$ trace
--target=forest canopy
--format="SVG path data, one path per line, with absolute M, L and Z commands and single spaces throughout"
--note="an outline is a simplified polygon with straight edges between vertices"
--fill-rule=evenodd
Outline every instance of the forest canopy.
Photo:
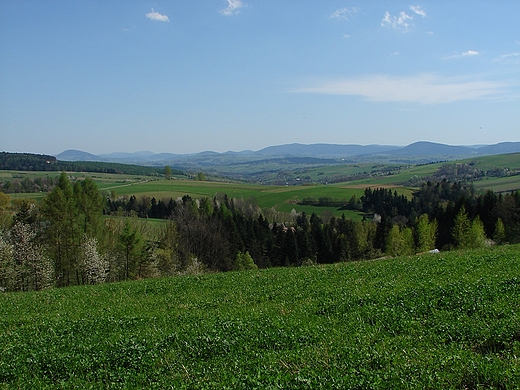
M 2 196 L 2 228 L 0 232 L 0 288 L 10 290 L 35 290 L 50 286 L 64 286 L 156 277 L 208 271 L 230 271 L 244 269 L 331 263 L 369 259 L 385 256 L 409 255 L 439 249 L 443 250 L 473 248 L 496 244 L 520 242 L 520 192 L 497 194 L 490 191 L 478 194 L 472 187 L 446 181 L 424 183 L 411 199 L 385 188 L 367 189 L 360 198 L 349 200 L 345 207 L 353 207 L 365 215 L 362 221 L 303 213 L 277 213 L 272 210 L 261 210 L 253 199 L 231 198 L 224 194 L 196 199 L 186 195 L 181 198 L 158 199 L 148 197 L 101 195 L 93 181 L 89 178 L 72 182 L 63 171 L 56 186 L 39 204 L 23 200 L 15 212 L 9 210 L 8 194 Z M 164 223 L 149 224 L 149 218 L 164 219 Z
M 18 153 L 0 152 L 0 170 L 40 171 L 66 171 L 83 172 L 104 173 L 146 175 L 158 176 L 163 173 L 163 168 L 159 167 L 150 167 L 138 165 L 105 162 L 85 161 L 59 161 L 54 156 L 23 153 Z M 173 169 L 171 174 L 184 174 L 182 170 Z

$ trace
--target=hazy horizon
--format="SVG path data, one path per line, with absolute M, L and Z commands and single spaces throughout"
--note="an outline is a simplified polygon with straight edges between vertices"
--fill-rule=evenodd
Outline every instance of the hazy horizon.
M 100 156 L 104 155 L 123 154 L 155 154 L 153 155 L 162 154 L 189 154 L 212 153 L 228 153 L 253 152 L 257 152 L 267 148 L 291 145 L 301 145 L 305 146 L 320 145 L 354 146 L 374 146 L 393 147 L 402 148 L 413 144 L 422 142 L 433 143 L 442 145 L 473 148 L 478 148 L 495 144 L 460 144 L 460 145 L 440 143 L 429 141 L 416 141 L 409 144 L 403 145 L 381 144 L 335 144 L 319 142 L 310 144 L 298 143 L 294 143 L 271 145 L 258 149 L 227 150 L 222 152 L 218 152 L 209 149 L 188 153 L 175 153 L 167 151 L 161 151 L 157 152 L 149 150 L 121 151 L 115 150 L 105 153 L 92 153 L 88 150 L 76 149 L 66 149 L 58 153 L 52 154 L 51 155 L 55 156 L 68 151 L 78 151 Z M 496 144 L 502 143 L 515 142 L 520 142 L 518 141 L 503 141 Z
M 0 150 L 55 155 L 70 149 L 99 154 L 142 151 L 181 154 L 254 150 L 291 143 L 310 144 L 406 145 L 422 140 L 450 145 L 482 145 L 520 141 L 520 31 L 517 27 L 520 2 L 512 0 L 496 3 L 484 1 L 467 2 L 335 1 L 316 2 L 239 0 L 187 2 L 156 1 L 152 3 L 92 0 L 88 2 L 5 0 L 0 3 Z

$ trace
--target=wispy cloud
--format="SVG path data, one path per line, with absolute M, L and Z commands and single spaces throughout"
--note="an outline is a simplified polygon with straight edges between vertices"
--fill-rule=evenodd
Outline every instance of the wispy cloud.
M 520 52 L 513 52 L 515 53 L 511 53 L 505 54 L 500 56 L 500 58 L 504 58 L 520 56 Z
M 446 59 L 450 59 L 467 57 L 471 57 L 480 55 L 481 54 L 477 51 L 473 50 L 468 50 L 468 51 L 453 55 L 445 57 L 443 58 Z
M 157 21 L 165 22 L 169 22 L 169 20 L 168 16 L 161 14 L 160 13 L 155 11 L 154 12 L 153 8 L 151 12 L 146 14 L 146 17 L 152 20 Z
M 409 15 L 404 11 L 401 11 L 398 16 L 393 16 L 387 11 L 384 16 L 381 22 L 381 27 L 390 27 L 394 29 L 401 30 L 404 32 L 408 31 L 410 25 L 409 21 L 410 21 L 414 18 Z
M 488 98 L 503 92 L 504 85 L 496 82 L 480 81 L 465 81 L 461 79 L 445 78 L 430 74 L 423 74 L 415 76 L 399 77 L 394 77 L 386 75 L 368 75 L 358 78 L 348 78 L 322 81 L 312 86 L 295 89 L 290 92 L 336 95 L 343 95 L 360 96 L 374 102 L 406 102 L 426 104 L 440 104 L 458 101 Z
M 427 16 L 425 11 L 419 6 L 417 6 L 411 5 L 410 8 L 414 13 L 422 17 L 426 17 Z
M 406 11 L 402 11 L 397 15 L 393 15 L 386 11 L 384 16 L 381 22 L 381 27 L 387 27 L 404 32 L 408 32 L 411 26 L 411 22 L 414 18 L 413 15 L 408 14 Z M 416 15 L 423 17 L 423 18 L 427 16 L 426 12 L 420 6 L 410 5 L 409 9 Z
M 238 11 L 245 6 L 242 1 L 243 0 L 227 0 L 228 6 L 225 8 L 219 11 L 222 15 L 229 16 L 237 14 L 241 11 Z
M 493 62 L 500 62 L 506 64 L 513 64 L 517 65 L 520 64 L 520 52 L 511 52 L 513 53 L 509 53 L 501 55 L 493 60 Z
M 330 16 L 331 19 L 346 20 L 348 20 L 353 17 L 353 15 L 359 11 L 359 7 L 347 7 L 336 10 Z

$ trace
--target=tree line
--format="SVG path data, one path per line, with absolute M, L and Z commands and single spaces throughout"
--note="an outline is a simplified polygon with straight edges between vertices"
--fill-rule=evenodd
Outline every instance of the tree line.
M 163 168 L 137 165 L 106 162 L 90 161 L 65 161 L 57 160 L 54 156 L 25 153 L 20 153 L 0 152 L 0 170 L 37 171 L 64 171 L 81 172 L 104 173 L 140 175 L 156 176 L 163 173 Z M 169 168 L 170 174 L 184 175 L 183 170 Z M 2 192 L 7 192 L 3 188 Z M 5 189 L 6 184 L 2 185 Z
M 36 290 L 49 286 L 67 286 L 211 271 L 225 271 L 282 266 L 296 266 L 368 259 L 384 256 L 406 255 L 425 252 L 435 249 L 474 248 L 493 243 L 520 242 L 520 193 L 503 194 L 477 193 L 470 187 L 445 181 L 424 183 L 411 199 L 387 189 L 366 189 L 362 197 L 351 199 L 346 203 L 364 213 L 364 219 L 358 222 L 342 217 L 321 217 L 316 214 L 292 213 L 277 213 L 274 209 L 261 210 L 252 199 L 230 198 L 224 194 L 195 200 L 187 195 L 179 199 L 157 199 L 146 197 L 102 197 L 92 179 L 72 181 L 62 172 L 57 186 L 38 204 L 23 202 L 14 215 L 8 212 L 8 196 L 0 193 L 0 209 L 2 213 L 0 236 L 0 289 L 17 291 Z M 165 222 L 151 224 L 149 218 L 163 218 Z

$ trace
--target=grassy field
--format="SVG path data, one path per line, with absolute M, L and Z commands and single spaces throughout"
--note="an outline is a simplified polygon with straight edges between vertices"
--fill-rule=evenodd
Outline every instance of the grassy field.
M 302 268 L 284 268 L 193 276 L 48 290 L 35 293 L 0 293 L 0 388 L 156 388 L 229 389 L 275 388 L 312 389 L 318 388 L 393 389 L 519 389 L 520 379 L 520 246 L 506 246 L 471 252 L 455 252 Z
M 314 168 L 306 170 L 305 174 L 315 180 L 325 177 L 333 178 L 363 173 L 374 173 L 373 177 L 349 181 L 347 184 L 352 186 L 357 185 L 369 186 L 388 185 L 396 185 L 417 177 L 419 178 L 432 175 L 439 168 L 445 164 L 454 164 L 458 163 L 467 164 L 472 164 L 473 167 L 485 171 L 492 170 L 498 168 L 507 168 L 512 171 L 516 170 L 520 170 L 520 153 L 476 157 L 462 160 L 421 165 L 377 164 L 348 164 Z M 494 191 L 507 191 L 520 189 L 520 175 L 505 177 L 486 177 L 482 180 L 474 183 L 477 188 L 485 190 L 490 189 Z M 391 174 L 381 176 L 377 175 L 378 170 L 386 171 L 390 168 L 394 168 Z
M 298 212 L 304 211 L 309 214 L 313 212 L 320 214 L 327 210 L 334 215 L 339 216 L 344 215 L 355 220 L 363 218 L 356 212 L 330 207 L 306 206 L 296 204 L 307 197 L 313 197 L 317 199 L 321 197 L 328 197 L 347 202 L 353 194 L 359 197 L 363 195 L 366 186 L 340 184 L 328 185 L 300 186 L 270 186 L 239 183 L 207 182 L 202 182 L 186 180 L 161 180 L 142 183 L 137 183 L 127 186 L 122 186 L 115 189 L 118 195 L 146 195 L 157 199 L 170 198 L 177 198 L 187 194 L 194 198 L 212 197 L 218 194 L 226 194 L 232 198 L 253 198 L 261 209 L 274 207 L 277 211 L 289 212 L 293 209 Z M 411 196 L 413 190 L 405 187 L 389 185 L 400 194 Z
M 473 163 L 475 167 L 480 169 L 487 170 L 492 169 L 498 167 L 506 167 L 512 170 L 520 170 L 520 153 L 511 153 L 509 154 L 504 154 L 471 158 L 460 161 L 460 162 L 465 163 Z
M 379 187 L 384 186 L 395 189 L 398 193 L 411 196 L 413 189 L 398 185 L 413 178 L 419 178 L 431 175 L 445 163 L 438 163 L 415 166 L 411 165 L 360 163 L 358 164 L 345 164 L 288 170 L 285 175 L 292 180 L 309 177 L 316 182 L 325 177 L 333 179 L 358 174 L 374 174 L 372 177 L 334 184 L 301 186 L 274 186 L 228 182 L 196 181 L 178 177 L 174 180 L 166 180 L 158 177 L 92 173 L 69 173 L 73 177 L 81 178 L 91 176 L 104 194 L 114 191 L 118 195 L 144 195 L 158 199 L 169 198 L 176 198 L 188 195 L 194 198 L 209 197 L 224 193 L 231 197 L 248 199 L 253 197 L 262 209 L 274 207 L 277 211 L 288 212 L 294 209 L 298 212 L 323 214 L 325 211 L 338 217 L 342 215 L 357 220 L 362 219 L 358 213 L 346 210 L 342 211 L 332 207 L 301 206 L 296 203 L 307 197 L 329 197 L 340 201 L 350 199 L 351 195 L 361 196 L 366 187 Z M 479 157 L 458 161 L 462 163 L 471 163 L 474 167 L 485 171 L 499 168 L 507 168 L 511 171 L 520 170 L 520 154 L 511 154 Z M 474 183 L 476 188 L 482 190 L 507 191 L 520 189 L 520 175 L 503 177 L 486 177 Z M 52 176 L 58 176 L 60 172 L 34 172 L 0 171 L 0 181 L 5 180 Z M 35 194 L 9 194 L 14 198 L 27 198 L 40 199 L 46 194 L 39 193 Z M 381 172 L 392 172 L 381 176 Z
M 226 194 L 231 198 L 253 198 L 261 209 L 274 207 L 278 212 L 291 212 L 293 208 L 298 212 L 304 211 L 309 214 L 313 212 L 320 214 L 327 210 L 330 214 L 340 217 L 343 213 L 347 217 L 357 221 L 363 217 L 357 212 L 346 210 L 340 210 L 336 207 L 323 207 L 298 205 L 297 202 L 307 197 L 330 197 L 342 201 L 348 201 L 352 195 L 361 196 L 366 186 L 337 184 L 331 185 L 296 186 L 272 186 L 241 183 L 199 181 L 184 179 L 166 180 L 161 178 L 127 175 L 103 174 L 71 173 L 70 175 L 80 179 L 89 176 L 97 183 L 98 187 L 103 194 L 107 194 L 113 191 L 118 195 L 155 197 L 157 199 L 171 198 L 176 199 L 185 195 L 189 195 L 193 198 L 212 197 L 218 194 Z M 14 177 L 21 177 L 56 176 L 60 173 L 52 172 L 29 172 L 25 173 L 9 171 L 0 171 L 0 180 L 8 180 Z M 44 193 L 23 194 L 8 194 L 13 198 L 23 198 L 40 199 L 44 197 Z M 396 190 L 400 193 L 410 196 L 412 189 L 397 186 Z
M 476 189 L 489 190 L 496 192 L 504 192 L 511 191 L 520 190 L 520 175 L 516 175 L 518 176 L 514 176 L 499 178 L 485 178 L 479 181 L 475 181 L 474 185 Z

